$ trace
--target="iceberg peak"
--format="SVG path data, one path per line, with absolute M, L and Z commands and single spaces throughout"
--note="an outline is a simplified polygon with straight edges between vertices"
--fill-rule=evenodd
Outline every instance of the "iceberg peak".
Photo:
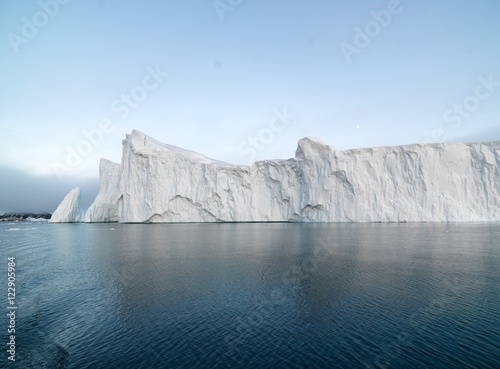
M 81 191 L 79 187 L 76 187 L 69 192 L 54 212 L 48 223 L 67 223 L 80 222 L 82 219 L 80 205 L 81 195 Z
M 133 130 L 131 135 L 126 134 L 126 139 L 122 141 L 123 145 L 128 146 L 136 153 L 146 156 L 160 156 L 166 158 L 184 158 L 196 162 L 208 164 L 229 165 L 230 164 L 209 158 L 199 153 L 171 145 L 163 143 L 137 130 Z
M 326 144 L 318 138 L 312 137 L 306 137 L 299 140 L 297 149 L 295 155 L 296 159 L 300 159 L 302 160 L 309 159 L 313 159 L 317 157 L 323 158 L 331 153 L 336 149 Z

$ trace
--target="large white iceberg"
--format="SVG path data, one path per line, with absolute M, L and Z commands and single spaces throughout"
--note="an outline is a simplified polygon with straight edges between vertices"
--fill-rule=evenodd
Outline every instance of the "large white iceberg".
M 51 223 L 67 223 L 80 222 L 82 219 L 82 212 L 80 207 L 81 193 L 80 188 L 76 187 L 69 192 L 54 212 L 48 222 Z
M 430 221 L 500 221 L 500 141 L 478 143 L 419 144 L 340 151 L 314 138 L 304 138 L 299 141 L 295 157 L 287 160 L 258 161 L 251 165 L 233 165 L 210 159 L 200 154 L 161 143 L 135 130 L 123 140 L 122 164 L 101 161 L 101 191 L 85 216 L 86 222 L 230 222 L 263 221 L 326 222 L 407 222 Z

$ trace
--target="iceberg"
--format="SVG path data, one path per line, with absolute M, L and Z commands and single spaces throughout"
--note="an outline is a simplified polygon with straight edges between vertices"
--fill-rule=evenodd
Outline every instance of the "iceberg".
M 85 214 L 84 222 L 116 222 L 119 220 L 118 215 L 119 179 L 119 165 L 101 157 L 99 169 L 100 181 L 100 189 L 98 194 L 92 205 L 88 209 Z
M 419 144 L 344 150 L 337 150 L 316 138 L 308 137 L 299 140 L 295 157 L 285 160 L 262 160 L 249 165 L 234 165 L 208 158 L 200 154 L 162 143 L 134 129 L 122 142 L 123 148 L 121 165 L 102 159 L 100 166 L 101 190 L 84 217 L 86 222 L 155 223 L 164 222 L 415 222 L 500 221 L 500 141 L 473 143 Z
M 81 193 L 80 188 L 76 187 L 69 192 L 54 212 L 48 222 L 51 223 L 68 223 L 79 222 L 82 220 L 80 207 Z

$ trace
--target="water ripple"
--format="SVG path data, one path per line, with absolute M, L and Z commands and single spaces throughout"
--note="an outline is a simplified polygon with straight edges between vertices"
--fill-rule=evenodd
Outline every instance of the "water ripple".
M 408 224 L 404 225 L 364 224 L 343 225 L 297 224 L 231 224 L 133 225 L 102 225 L 0 224 L 0 249 L 3 256 L 15 256 L 18 262 L 19 310 L 19 356 L 23 363 L 32 367 L 63 368 L 373 368 L 381 367 L 476 368 L 496 368 L 500 349 L 499 308 L 500 250 L 496 247 L 500 226 L 496 224 L 484 225 Z M 322 244 L 327 257 L 315 259 L 315 248 Z

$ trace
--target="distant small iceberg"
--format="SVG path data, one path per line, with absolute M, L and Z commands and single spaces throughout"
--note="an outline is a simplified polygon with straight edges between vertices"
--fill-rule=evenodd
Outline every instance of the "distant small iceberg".
M 31 217 L 26 218 L 26 221 L 31 222 L 48 222 L 48 219 L 42 218 L 37 218 L 33 217 L 29 216 Z
M 76 187 L 68 193 L 61 203 L 54 212 L 48 223 L 70 223 L 81 222 L 83 219 L 82 214 L 79 203 L 80 205 L 81 193 L 80 188 Z

